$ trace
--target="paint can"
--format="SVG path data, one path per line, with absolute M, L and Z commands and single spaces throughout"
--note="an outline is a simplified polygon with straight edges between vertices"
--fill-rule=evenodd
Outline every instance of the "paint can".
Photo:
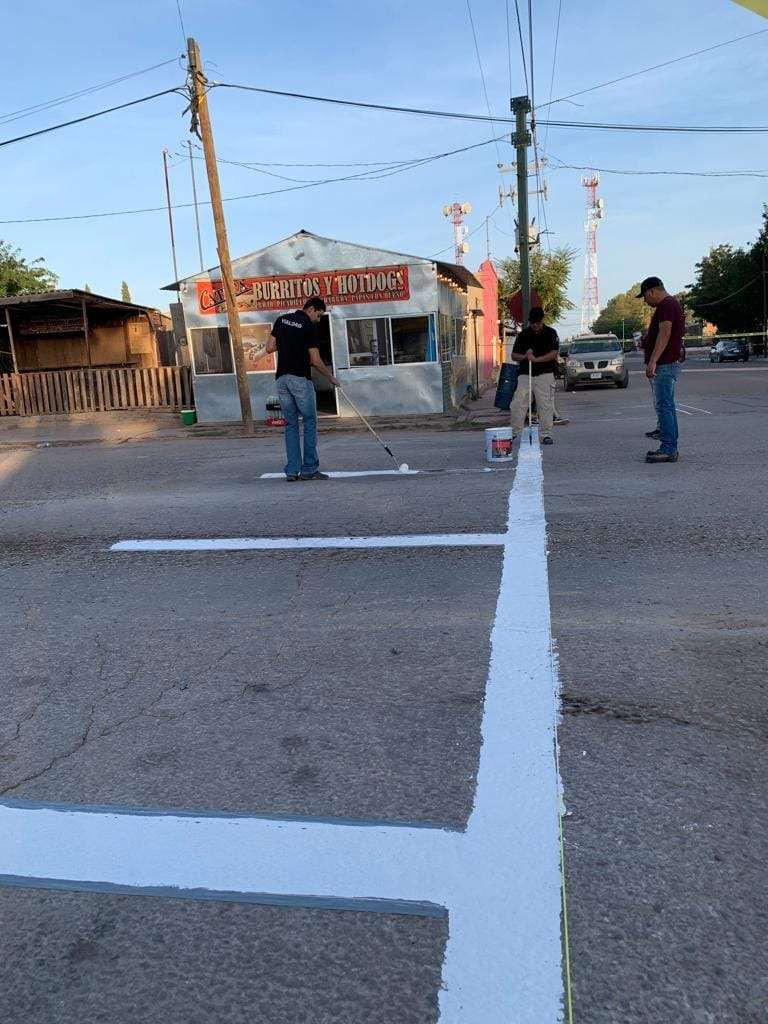
M 510 427 L 503 428 L 489 428 L 484 431 L 485 437 L 485 457 L 487 462 L 504 462 L 513 460 L 513 435 Z
M 269 396 L 266 402 L 266 413 L 265 424 L 271 426 L 286 426 L 286 421 L 283 415 L 280 400 L 278 396 Z

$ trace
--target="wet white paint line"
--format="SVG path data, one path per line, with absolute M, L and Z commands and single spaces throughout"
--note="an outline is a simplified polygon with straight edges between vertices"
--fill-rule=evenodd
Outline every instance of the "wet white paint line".
M 377 476 L 407 476 L 418 475 L 420 471 L 412 469 L 405 471 L 387 469 L 387 470 L 345 471 L 328 471 L 326 475 L 332 478 L 347 478 Z M 285 473 L 262 473 L 259 478 L 262 479 L 285 479 Z
M 710 411 L 697 407 L 691 405 L 686 403 L 682 403 L 678 402 L 677 405 L 679 407 L 683 407 L 684 409 L 688 409 L 708 415 L 714 415 Z
M 0 884 L 306 906 L 448 915 L 449 931 L 439 996 L 439 1024 L 558 1024 L 563 1018 L 560 918 L 559 783 L 555 759 L 557 697 L 552 658 L 541 457 L 538 447 L 522 446 L 509 506 L 500 588 L 493 628 L 474 807 L 464 832 L 432 827 L 218 815 L 140 814 L 102 808 L 91 810 L 0 804 Z
M 117 552 L 146 552 L 276 550 L 400 548 L 498 546 L 505 545 L 507 534 L 497 533 L 459 534 L 400 535 L 356 537 L 323 537 L 168 539 L 123 540 L 112 545 L 109 550 Z

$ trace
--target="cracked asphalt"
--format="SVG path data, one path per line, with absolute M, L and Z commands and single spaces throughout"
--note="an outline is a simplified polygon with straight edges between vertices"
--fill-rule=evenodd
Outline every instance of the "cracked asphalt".
M 212 439 L 0 452 L 0 588 L 4 613 L 3 715 L 0 721 L 0 793 L 4 799 L 462 823 L 471 809 L 490 631 L 500 573 L 499 552 L 485 549 L 137 554 L 108 552 L 112 541 L 134 537 L 361 534 L 503 530 L 513 470 L 482 474 L 482 433 L 397 432 L 391 440 L 399 460 L 441 472 L 426 477 L 354 479 L 294 487 L 256 477 L 280 467 L 279 440 Z M 592 1024 L 766 1024 L 768 999 L 766 863 L 766 536 L 768 368 L 691 365 L 679 397 L 699 409 L 681 417 L 683 460 L 674 467 L 643 464 L 650 413 L 647 385 L 636 373 L 627 391 L 593 389 L 557 398 L 572 422 L 544 454 L 553 621 L 563 690 L 561 761 L 568 815 L 564 822 L 576 1021 Z M 242 1024 L 433 1024 L 447 926 L 432 919 L 0 887 L 0 1023 Z M 327 469 L 388 468 L 386 456 L 365 436 L 327 436 L 320 449 Z

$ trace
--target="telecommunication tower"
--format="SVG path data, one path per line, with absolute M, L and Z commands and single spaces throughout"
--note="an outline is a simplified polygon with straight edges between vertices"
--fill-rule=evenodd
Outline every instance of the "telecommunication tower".
M 598 276 L 597 239 L 598 222 L 604 217 L 604 202 L 602 198 L 598 198 L 599 174 L 595 173 L 582 178 L 582 185 L 587 191 L 587 213 L 585 225 L 586 240 L 584 282 L 581 312 L 581 333 L 587 333 L 600 312 Z
M 470 249 L 470 245 L 464 239 L 468 229 L 463 225 L 463 218 L 472 211 L 471 203 L 464 203 L 454 202 L 443 207 L 443 213 L 446 218 L 451 218 L 454 227 L 455 249 L 455 264 L 463 265 L 464 256 Z

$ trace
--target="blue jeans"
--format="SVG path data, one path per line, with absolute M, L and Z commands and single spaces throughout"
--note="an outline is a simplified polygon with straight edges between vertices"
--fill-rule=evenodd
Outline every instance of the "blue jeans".
M 316 395 L 313 383 L 307 378 L 286 374 L 277 379 L 277 389 L 284 417 L 287 422 L 285 429 L 285 443 L 287 459 L 285 470 L 286 476 L 311 475 L 318 471 L 319 465 L 317 450 L 317 418 Z M 299 425 L 299 417 L 303 418 L 303 459 Z
M 675 454 L 678 450 L 678 424 L 675 403 L 675 385 L 679 377 L 681 368 L 679 363 L 657 365 L 655 378 L 653 380 L 654 397 L 657 411 L 660 434 L 660 451 L 666 454 Z

